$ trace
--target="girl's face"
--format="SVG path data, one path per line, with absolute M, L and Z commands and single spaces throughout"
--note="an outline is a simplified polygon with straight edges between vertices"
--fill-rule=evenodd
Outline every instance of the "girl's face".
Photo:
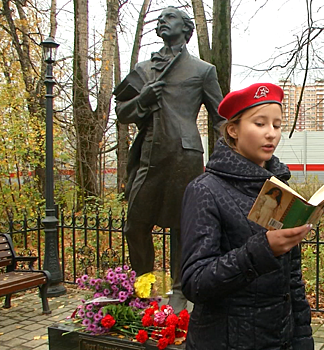
M 281 138 L 281 132 L 282 110 L 280 105 L 275 103 L 253 107 L 244 112 L 243 113 L 238 124 L 230 124 L 228 127 L 228 133 L 235 141 L 235 150 L 246 158 L 263 167 L 267 161 L 271 158 Z

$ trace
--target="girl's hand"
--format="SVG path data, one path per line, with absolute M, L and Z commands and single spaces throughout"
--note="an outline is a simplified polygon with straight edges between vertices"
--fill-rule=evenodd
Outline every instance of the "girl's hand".
M 266 233 L 269 244 L 273 252 L 274 256 L 279 256 L 284 254 L 289 251 L 295 246 L 301 242 L 302 240 L 312 228 L 312 225 L 308 224 L 299 227 L 267 231 Z

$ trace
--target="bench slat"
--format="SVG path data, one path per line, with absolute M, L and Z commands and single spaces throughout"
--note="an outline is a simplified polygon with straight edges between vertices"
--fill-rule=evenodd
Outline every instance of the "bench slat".
M 37 287 L 40 285 L 47 283 L 47 279 L 43 273 L 34 272 L 30 273 L 26 272 L 8 272 L 10 273 L 0 274 L 0 296 L 4 296 L 4 295 L 12 293 L 15 291 L 19 291 L 24 290 L 30 288 Z
M 5 296 L 4 308 L 11 308 L 11 295 L 28 289 L 39 287 L 40 291 L 40 296 L 42 301 L 43 313 L 47 314 L 51 313 L 48 303 L 47 296 L 47 290 L 50 278 L 50 273 L 47 271 L 37 270 L 39 271 L 32 270 L 31 265 L 38 257 L 22 257 L 16 256 L 12 240 L 9 234 L 0 234 L 0 267 L 7 265 L 6 272 L 0 272 L 0 297 Z M 16 269 L 16 266 L 18 261 L 28 261 L 31 269 L 27 270 Z

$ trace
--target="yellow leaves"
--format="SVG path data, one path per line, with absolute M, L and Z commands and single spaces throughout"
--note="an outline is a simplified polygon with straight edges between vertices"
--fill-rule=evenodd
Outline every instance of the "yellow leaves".
M 61 309 L 65 307 L 65 305 L 61 305 L 57 308 Z
M 33 340 L 42 340 L 40 339 L 44 340 L 47 340 L 48 338 L 47 334 L 46 336 L 41 336 L 37 335 L 39 336 L 35 336 L 34 335 Z

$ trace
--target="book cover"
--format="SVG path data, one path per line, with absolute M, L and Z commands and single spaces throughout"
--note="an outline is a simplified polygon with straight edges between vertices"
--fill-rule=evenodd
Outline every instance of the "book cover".
M 275 177 L 266 180 L 247 218 L 270 230 L 300 226 L 308 223 L 316 225 L 323 213 L 324 201 L 324 186 L 321 187 L 312 197 L 309 201 L 307 201 L 295 191 Z
M 125 78 L 115 89 L 113 93 L 116 97 L 117 100 L 122 101 L 126 101 L 131 99 L 138 95 L 144 85 L 144 81 L 140 75 L 136 70 L 132 70 Z

